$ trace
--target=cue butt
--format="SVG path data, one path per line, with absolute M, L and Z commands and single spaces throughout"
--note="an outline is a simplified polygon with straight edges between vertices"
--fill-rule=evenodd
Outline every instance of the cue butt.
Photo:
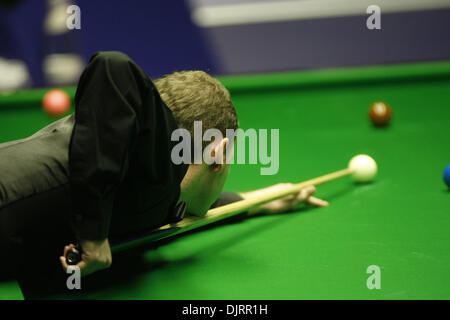
M 68 265 L 77 265 L 82 260 L 81 255 L 80 249 L 74 248 L 70 248 L 72 249 L 69 249 L 66 255 L 66 261 Z

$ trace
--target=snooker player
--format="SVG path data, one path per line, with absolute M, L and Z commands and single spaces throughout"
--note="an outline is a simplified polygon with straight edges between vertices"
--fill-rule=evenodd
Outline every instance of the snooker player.
M 101 52 L 92 56 L 78 83 L 75 99 L 75 113 L 58 120 L 28 138 L 0 144 L 0 267 L 21 272 L 24 267 L 48 269 L 54 265 L 63 250 L 59 263 L 68 268 L 65 255 L 75 242 L 83 249 L 82 260 L 78 265 L 84 275 L 110 267 L 112 259 L 109 241 L 144 230 L 148 230 L 183 219 L 185 207 L 190 215 L 203 216 L 210 208 L 284 187 L 280 185 L 243 194 L 221 193 L 229 171 L 229 163 L 174 164 L 170 155 L 175 142 L 171 141 L 171 133 L 181 126 L 192 133 L 194 121 L 201 121 L 204 129 L 217 128 L 225 135 L 225 129 L 237 129 L 238 124 L 236 112 L 228 92 L 219 81 L 200 71 L 177 72 L 163 77 L 154 82 L 125 54 L 118 52 Z M 269 203 L 248 213 L 274 213 L 288 210 L 303 200 L 321 207 L 328 203 L 313 197 L 314 187 L 310 187 L 295 195 Z M 224 138 L 220 141 L 215 141 L 210 153 L 224 153 L 229 140 Z

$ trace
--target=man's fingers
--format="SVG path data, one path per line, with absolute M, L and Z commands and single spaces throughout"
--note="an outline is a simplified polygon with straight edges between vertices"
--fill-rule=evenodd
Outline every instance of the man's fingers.
M 86 276 L 100 270 L 108 268 L 111 264 L 111 254 L 108 242 L 106 242 L 108 252 L 103 252 L 103 255 L 97 256 L 99 255 L 94 255 L 94 259 L 92 256 L 85 253 L 82 254 L 82 260 L 76 265 L 80 270 L 82 276 Z M 64 247 L 64 251 L 62 256 L 60 258 L 60 262 L 64 270 L 67 272 L 68 269 L 73 266 L 69 265 L 66 257 L 70 249 L 77 247 L 73 243 Z
M 299 197 L 300 193 L 300 192 L 286 196 L 286 200 L 295 202 L 298 197 Z
M 292 195 L 287 198 L 287 200 L 291 201 L 290 205 L 292 206 L 290 207 L 294 207 L 300 203 L 303 202 L 309 198 L 315 191 L 315 187 L 314 186 L 310 186 L 301 190 L 297 193 Z
M 90 270 L 89 270 L 88 266 L 85 261 L 80 261 L 76 266 L 81 270 L 81 274 L 83 277 L 88 275 L 94 271 Z M 67 272 L 68 268 L 70 267 L 67 263 L 67 261 L 65 257 L 61 255 L 60 260 L 61 264 L 65 272 Z
M 64 254 L 63 252 L 64 257 L 67 256 L 68 251 L 71 249 L 77 247 L 73 244 L 69 244 L 69 245 L 64 247 Z
M 328 202 L 318 198 L 312 196 L 316 191 L 316 190 L 315 186 L 309 186 L 303 189 L 302 189 L 300 193 L 297 198 L 298 202 L 305 201 L 309 204 L 314 206 L 321 207 L 325 207 L 329 205 L 329 203 Z
M 314 206 L 321 207 L 326 207 L 330 204 L 328 202 L 318 198 L 311 196 L 307 199 L 307 203 L 308 203 Z
M 67 262 L 67 261 L 66 257 L 69 250 L 77 247 L 73 244 L 70 244 L 64 247 L 64 251 L 62 256 L 60 256 L 60 262 L 64 271 L 68 271 L 67 270 L 70 266 Z M 82 261 L 77 265 L 81 270 L 81 266 L 79 266 L 83 263 L 84 264 L 83 267 L 85 267 L 85 263 Z
M 69 246 L 66 246 L 64 247 L 63 256 L 66 257 L 68 252 L 70 248 Z
M 65 256 L 61 256 L 60 259 L 61 264 L 65 272 L 66 270 L 67 272 L 68 267 L 69 267 L 66 260 Z
M 304 201 L 309 198 L 309 197 L 315 193 L 316 189 L 314 186 L 309 186 L 303 189 L 302 189 L 298 195 L 297 199 L 300 201 Z
M 76 246 L 73 244 L 69 244 L 69 245 L 64 247 L 63 256 L 60 257 L 60 261 L 63 268 L 66 272 L 69 266 L 67 262 L 66 257 L 68 252 L 71 248 L 75 248 Z

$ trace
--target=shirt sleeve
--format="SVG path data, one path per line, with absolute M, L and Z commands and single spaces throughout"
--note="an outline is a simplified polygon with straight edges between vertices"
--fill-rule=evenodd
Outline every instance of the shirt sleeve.
M 140 117 L 144 96 L 150 92 L 149 84 L 150 80 L 140 68 L 127 56 L 119 52 L 102 52 L 94 55 L 80 78 L 75 97 L 75 124 L 72 135 L 69 153 L 69 180 L 73 208 L 72 221 L 75 232 L 79 239 L 90 240 L 101 240 L 107 238 L 111 219 L 115 192 L 127 171 L 129 159 L 140 131 Z

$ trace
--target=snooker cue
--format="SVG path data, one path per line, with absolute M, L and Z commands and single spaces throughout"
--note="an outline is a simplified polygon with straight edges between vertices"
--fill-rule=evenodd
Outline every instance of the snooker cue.
M 293 194 L 297 193 L 304 188 L 309 186 L 322 184 L 351 174 L 354 172 L 348 168 L 340 170 L 302 182 L 297 183 L 283 189 L 272 192 L 272 193 L 241 200 L 222 206 L 208 210 L 204 217 L 187 217 L 176 223 L 164 225 L 150 232 L 146 235 L 138 239 L 122 242 L 111 246 L 112 253 L 120 252 L 144 244 L 177 236 L 183 233 L 197 229 L 244 212 L 261 205 L 284 197 Z M 71 250 L 70 255 L 71 264 L 77 264 L 81 259 L 79 250 Z

